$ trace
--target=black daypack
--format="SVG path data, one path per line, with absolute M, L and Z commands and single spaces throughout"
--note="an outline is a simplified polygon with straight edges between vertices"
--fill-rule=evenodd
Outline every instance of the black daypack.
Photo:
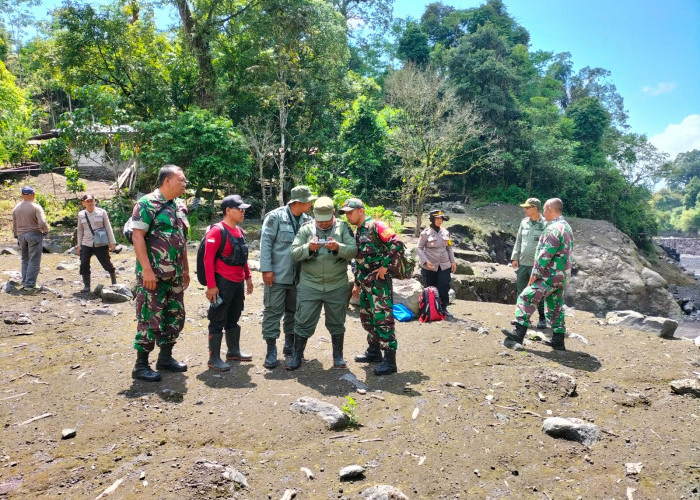
M 220 259 L 230 266 L 243 266 L 247 262 L 248 256 L 248 247 L 244 235 L 240 238 L 235 237 L 221 224 L 216 224 L 219 228 L 221 237 L 221 243 L 216 255 L 215 260 Z M 198 282 L 202 285 L 206 286 L 206 274 L 204 262 L 206 239 L 206 233 L 198 245 L 197 256 L 196 273 Z M 231 244 L 233 248 L 233 253 L 227 257 L 222 257 L 222 253 L 225 247 L 227 239 Z
M 423 292 L 419 300 L 419 305 L 418 318 L 419 322 L 443 321 L 446 318 L 447 312 L 443 307 L 440 299 L 439 292 L 435 286 L 429 286 L 424 288 Z

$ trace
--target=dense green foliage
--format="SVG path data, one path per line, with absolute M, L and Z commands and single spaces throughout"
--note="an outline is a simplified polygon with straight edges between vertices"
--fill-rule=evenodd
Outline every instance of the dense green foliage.
M 411 213 L 419 226 L 424 206 L 448 195 L 514 202 L 529 196 L 562 198 L 568 215 L 607 219 L 644 246 L 658 229 L 698 230 L 700 180 L 700 152 L 683 153 L 672 163 L 641 135 L 628 132 L 626 109 L 607 69 L 586 67 L 576 72 L 569 53 L 531 52 L 529 31 L 510 16 L 503 0 L 487 0 L 481 7 L 462 9 L 432 2 L 418 19 L 391 19 L 392 0 L 166 0 L 180 21 L 168 31 L 157 30 L 150 2 L 114 0 L 101 6 L 67 3 L 56 9 L 42 36 L 19 43 L 0 25 L 0 58 L 10 70 L 0 63 L 0 162 L 18 162 L 27 157 L 26 138 L 36 129 L 60 128 L 62 137 L 35 153 L 46 170 L 65 163 L 67 144 L 77 153 L 104 150 L 105 168 L 116 172 L 116 165 L 135 157 L 140 165 L 136 188 L 150 190 L 158 168 L 165 163 L 181 164 L 196 194 L 237 191 L 257 200 L 263 210 L 284 201 L 293 183 L 307 182 L 320 194 L 358 195 L 374 206 L 401 207 L 404 218 Z M 10 14 L 28 6 L 27 0 L 9 0 L 0 14 L 8 22 L 20 22 Z M 666 178 L 668 187 L 651 196 L 653 187 Z

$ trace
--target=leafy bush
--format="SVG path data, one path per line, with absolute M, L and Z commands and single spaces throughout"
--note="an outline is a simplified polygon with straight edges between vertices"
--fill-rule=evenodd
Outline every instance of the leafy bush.
M 40 167 L 43 172 L 50 172 L 57 168 L 67 165 L 71 165 L 72 162 L 68 145 L 66 141 L 62 138 L 56 138 L 42 142 L 39 148 L 33 153 L 33 159 L 39 163 Z
M 70 167 L 66 167 L 64 174 L 66 179 L 67 188 L 70 192 L 75 193 L 85 191 L 86 187 L 87 187 L 85 181 L 79 179 L 80 174 L 79 171 Z
M 473 196 L 478 199 L 482 199 L 488 202 L 499 202 L 511 204 L 519 204 L 529 197 L 535 196 L 533 195 L 528 195 L 528 192 L 524 189 L 515 185 L 510 185 L 505 188 L 501 186 L 484 190 L 478 189 L 474 191 Z

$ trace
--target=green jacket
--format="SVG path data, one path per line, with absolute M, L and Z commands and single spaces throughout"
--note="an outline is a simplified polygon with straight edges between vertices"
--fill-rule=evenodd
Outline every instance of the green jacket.
M 291 251 L 292 259 L 301 263 L 300 284 L 322 291 L 331 291 L 348 285 L 348 265 L 351 259 L 357 255 L 357 248 L 354 236 L 347 223 L 336 218 L 335 222 L 329 229 L 325 230 L 318 228 L 314 220 L 302 225 L 292 244 Z M 333 238 L 339 245 L 339 250 L 332 252 L 323 246 L 315 252 L 309 251 L 309 242 L 316 236 L 321 239 Z
M 532 267 L 534 265 L 535 253 L 539 240 L 547 223 L 544 217 L 540 216 L 539 220 L 532 222 L 528 216 L 522 220 L 519 227 L 516 240 L 511 257 L 511 261 L 517 261 L 520 265 Z
M 298 264 L 293 261 L 290 254 L 290 248 L 300 226 L 312 218 L 307 214 L 301 214 L 300 225 L 296 222 L 288 205 L 273 210 L 266 215 L 261 229 L 260 250 L 260 272 L 274 272 L 274 282 L 287 285 L 296 284 Z

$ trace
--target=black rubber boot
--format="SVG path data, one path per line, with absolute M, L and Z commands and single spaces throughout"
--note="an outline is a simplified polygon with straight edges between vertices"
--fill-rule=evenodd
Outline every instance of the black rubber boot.
M 81 293 L 89 293 L 91 290 L 91 279 L 90 275 L 86 275 L 88 276 L 82 276 L 83 283 L 84 285 L 83 289 L 81 289 Z
M 240 351 L 240 335 L 241 331 L 240 326 L 236 326 L 231 329 L 226 331 L 226 337 L 227 349 L 226 360 L 245 361 L 252 361 L 252 355 Z
M 263 365 L 265 368 L 272 369 L 276 367 L 278 363 L 277 360 L 277 354 L 276 339 L 266 339 L 267 345 L 267 351 L 265 359 Z
M 541 330 L 543 330 L 547 328 L 547 323 L 544 317 L 540 317 L 540 318 L 537 324 L 536 329 Z
M 285 369 L 290 371 L 298 369 L 302 363 L 304 351 L 307 343 L 307 338 L 305 338 L 295 335 L 294 346 L 294 352 L 290 361 L 286 364 Z
M 223 334 L 220 332 L 215 334 L 209 334 L 209 354 L 208 367 L 216 371 L 224 372 L 225 371 L 229 371 L 231 367 L 221 359 L 220 354 L 222 340 Z
M 522 345 L 527 331 L 527 327 L 516 322 L 514 330 L 502 329 L 502 333 L 508 338 L 506 339 L 521 345 Z
M 343 358 L 344 333 L 337 335 L 331 336 L 332 345 L 333 349 L 333 360 L 334 368 L 343 369 L 347 368 L 346 362 Z
M 397 372 L 396 357 L 396 349 L 387 348 L 384 354 L 383 362 L 377 367 L 374 370 L 375 375 L 382 376 L 391 374 Z
M 116 285 L 117 283 L 116 271 L 112 273 L 110 273 L 111 284 L 113 285 Z
M 295 335 L 293 334 L 285 334 L 285 340 L 283 350 L 283 354 L 286 356 L 291 356 L 293 353 L 294 347 Z
M 356 355 L 354 359 L 357 362 L 367 363 L 378 362 L 382 362 L 383 360 L 381 350 L 377 344 L 369 344 L 367 349 L 364 354 Z
M 137 359 L 131 376 L 135 379 L 151 382 L 156 382 L 161 380 L 160 374 L 150 368 L 148 359 L 149 353 L 147 352 L 137 351 Z
M 172 356 L 173 343 L 169 343 L 161 346 L 159 356 L 156 365 L 156 369 L 175 372 L 187 372 L 187 365 L 176 361 Z
M 565 344 L 565 333 L 553 333 L 551 341 L 547 340 L 543 340 L 542 344 L 552 347 L 553 350 L 562 351 L 566 351 Z

